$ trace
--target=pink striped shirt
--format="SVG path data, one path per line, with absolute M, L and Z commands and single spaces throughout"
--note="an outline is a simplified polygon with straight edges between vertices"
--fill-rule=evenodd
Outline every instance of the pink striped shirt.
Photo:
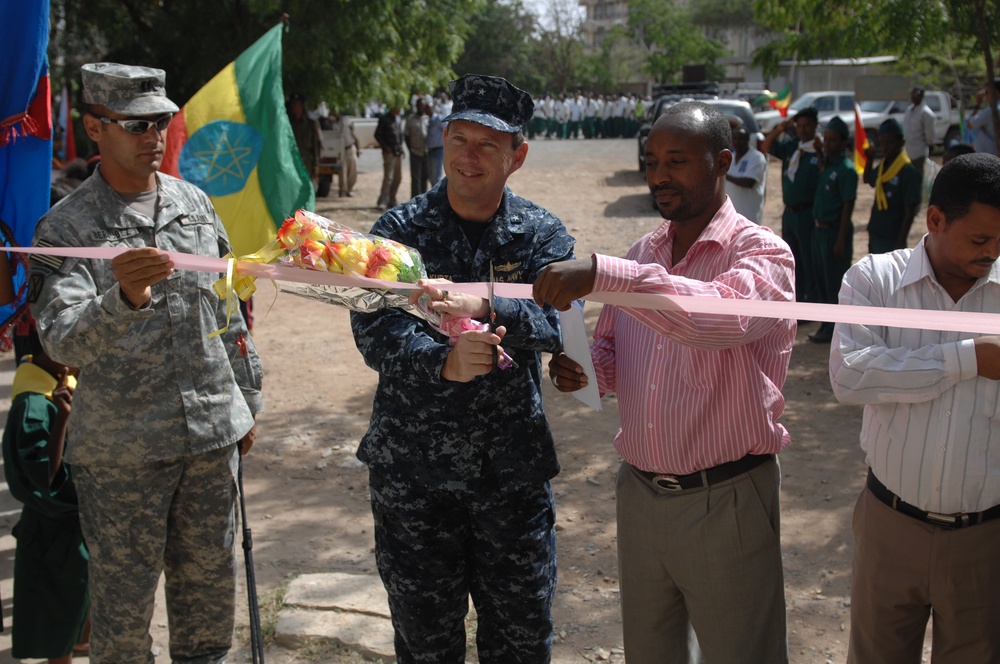
M 786 428 L 777 421 L 784 409 L 783 388 L 795 334 L 795 321 L 714 314 L 692 314 L 605 306 L 598 321 L 591 349 L 601 392 L 618 394 L 621 426 L 613 444 L 624 460 L 642 470 L 684 475 L 754 454 L 778 453 L 791 441 Z M 632 246 L 625 260 L 596 254 L 597 272 L 594 291 L 676 294 L 730 299 L 793 300 L 793 257 L 786 243 L 765 227 L 758 226 L 737 213 L 728 199 L 677 266 L 672 265 L 674 226 L 668 219 Z

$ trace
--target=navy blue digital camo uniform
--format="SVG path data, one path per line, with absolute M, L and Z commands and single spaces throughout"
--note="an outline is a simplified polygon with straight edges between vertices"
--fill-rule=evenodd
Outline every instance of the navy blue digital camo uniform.
M 369 466 L 378 568 L 388 592 L 399 664 L 414 662 L 465 662 L 465 618 L 470 593 L 478 614 L 477 644 L 480 662 L 548 662 L 553 631 L 550 610 L 556 579 L 554 508 L 549 481 L 559 470 L 551 432 L 541 406 L 541 353 L 561 349 L 557 311 L 526 300 L 496 298 L 497 324 L 508 328 L 502 346 L 520 368 L 497 370 L 466 383 L 444 381 L 440 373 L 450 349 L 448 339 L 414 316 L 395 309 L 352 314 L 353 333 L 367 364 L 380 373 L 370 426 L 357 455 Z M 476 249 L 449 204 L 446 179 L 434 189 L 382 215 L 371 231 L 420 250 L 429 275 L 457 282 L 487 281 L 491 261 L 497 281 L 531 283 L 546 264 L 573 258 L 573 240 L 558 217 L 505 189 L 499 210 L 487 224 Z

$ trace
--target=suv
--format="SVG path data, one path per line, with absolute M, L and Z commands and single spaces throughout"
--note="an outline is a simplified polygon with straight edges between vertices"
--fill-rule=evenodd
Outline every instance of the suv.
M 751 138 L 751 145 L 755 145 L 761 138 L 757 121 L 749 103 L 740 99 L 719 99 L 712 95 L 666 95 L 657 99 L 648 112 L 638 134 L 638 162 L 640 172 L 645 172 L 645 147 L 652 125 L 665 109 L 681 101 L 698 101 L 718 107 L 722 113 L 740 118 L 750 134 Z
M 793 116 L 799 111 L 809 107 L 817 108 L 819 127 L 823 125 L 835 116 L 839 116 L 848 126 L 853 134 L 855 115 L 854 110 L 855 96 L 853 91 L 818 91 L 804 94 L 791 103 L 786 112 L 789 117 Z M 785 119 L 776 109 L 757 113 L 756 118 L 761 132 L 766 135 Z

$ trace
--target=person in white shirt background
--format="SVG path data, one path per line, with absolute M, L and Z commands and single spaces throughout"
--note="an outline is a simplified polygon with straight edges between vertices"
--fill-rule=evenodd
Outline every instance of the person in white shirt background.
M 986 88 L 977 92 L 975 99 L 976 103 L 972 110 L 972 114 L 967 123 L 967 129 L 974 131 L 973 144 L 975 151 L 997 155 L 997 140 L 994 132 L 992 112 Z M 995 105 L 1000 109 L 1000 77 L 993 80 L 993 84 Z
M 915 86 L 911 92 L 911 103 L 905 111 L 902 124 L 903 128 L 906 152 L 912 164 L 922 179 L 924 174 L 924 165 L 929 154 L 931 146 L 935 144 L 935 117 L 933 111 L 924 103 L 925 89 L 920 86 Z
M 734 157 L 726 178 L 726 191 L 738 213 L 750 220 L 759 224 L 763 214 L 766 193 L 767 157 L 751 144 L 749 133 L 737 118 L 730 118 L 730 123 L 733 127 L 733 139 Z

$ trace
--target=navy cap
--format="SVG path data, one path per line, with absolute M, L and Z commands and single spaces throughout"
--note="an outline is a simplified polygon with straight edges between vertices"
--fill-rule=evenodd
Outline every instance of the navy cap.
M 450 89 L 453 102 L 452 113 L 443 120 L 447 122 L 463 120 L 474 122 L 498 131 L 512 134 L 522 130 L 533 114 L 534 104 L 529 94 L 500 77 L 472 74 L 468 74 L 450 83 Z
M 893 135 L 901 137 L 904 135 L 902 127 L 898 120 L 891 118 L 886 120 L 878 127 L 878 134 Z
M 839 116 L 835 116 L 828 121 L 825 129 L 835 131 L 845 138 L 849 137 L 849 130 L 847 125 Z

